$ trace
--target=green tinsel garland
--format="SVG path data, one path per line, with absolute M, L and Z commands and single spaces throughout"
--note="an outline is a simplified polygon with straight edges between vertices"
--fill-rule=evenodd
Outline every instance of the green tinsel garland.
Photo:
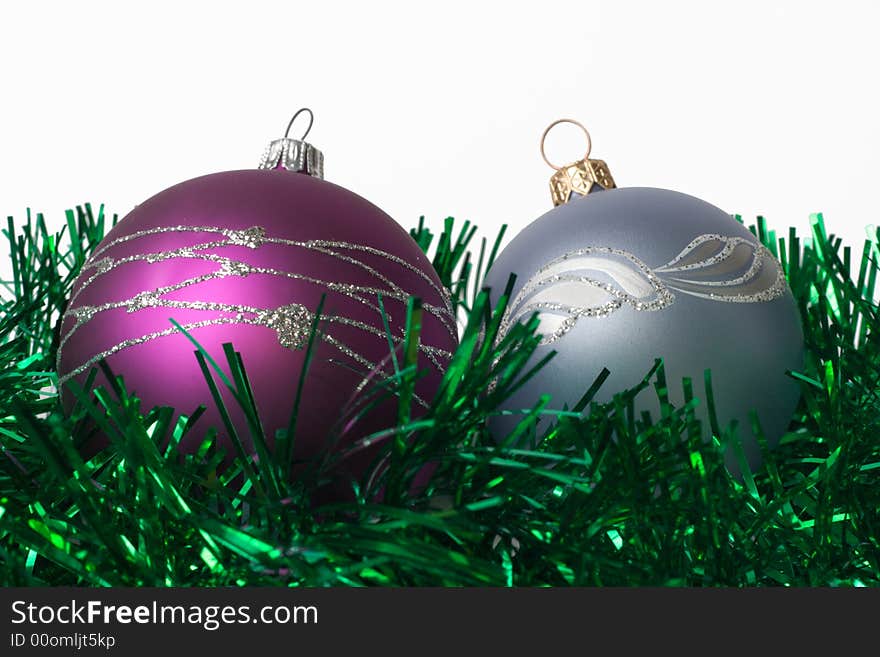
M 467 224 L 456 235 L 450 218 L 432 249 L 433 235 L 421 224 L 411 234 L 426 249 L 468 323 L 441 389 L 427 414 L 410 422 L 406 412 L 416 372 L 412 361 L 403 361 L 389 385 L 400 400 L 401 424 L 383 436 L 390 467 L 378 481 L 364 487 L 356 482 L 353 502 L 316 507 L 311 498 L 324 473 L 320 466 L 291 482 L 279 451 L 257 461 L 238 458 L 225 471 L 211 433 L 198 454 L 181 456 L 175 447 L 193 420 L 166 408 L 143 411 L 124 389 L 124 371 L 114 390 L 95 390 L 99 404 L 82 404 L 70 418 L 59 409 L 53 369 L 57 321 L 79 269 L 104 234 L 105 218 L 87 206 L 68 213 L 66 229 L 53 236 L 39 215 L 17 231 L 11 218 L 5 231 L 11 246 L 13 280 L 5 284 L 0 324 L 0 585 L 179 586 L 248 585 L 318 586 L 335 585 L 525 585 L 870 586 L 880 584 L 880 325 L 875 293 L 878 264 L 877 241 L 866 241 L 861 260 L 826 233 L 820 216 L 813 217 L 811 240 L 779 239 L 760 222 L 754 232 L 781 259 L 804 320 L 808 356 L 803 371 L 791 374 L 801 381 L 803 395 L 789 432 L 774 451 L 765 450 L 762 470 L 734 480 L 723 466 L 722 450 L 737 439 L 728 431 L 712 431 L 694 419 L 695 399 L 648 424 L 631 413 L 632 391 L 622 391 L 609 405 L 589 402 L 601 378 L 533 451 L 515 448 L 516 435 L 497 446 L 484 423 L 511 391 L 533 372 L 523 369 L 537 343 L 535 322 L 519 327 L 493 348 L 500 315 L 480 289 L 481 276 L 496 253 L 484 241 L 475 259 L 468 249 L 475 230 Z M 238 376 L 224 383 L 199 352 L 206 373 L 205 404 L 213 403 L 210 386 L 231 385 L 248 414 L 256 412 L 244 391 L 245 374 L 230 347 L 226 354 Z M 87 415 L 111 436 L 111 446 L 86 462 L 77 453 Z M 438 464 L 430 488 L 414 494 L 409 483 L 426 462 Z M 667 383 L 658 362 L 642 382 L 664 401 Z M 409 339 L 418 339 L 419 305 L 411 302 Z M 547 399 L 539 399 L 533 413 L 547 412 Z

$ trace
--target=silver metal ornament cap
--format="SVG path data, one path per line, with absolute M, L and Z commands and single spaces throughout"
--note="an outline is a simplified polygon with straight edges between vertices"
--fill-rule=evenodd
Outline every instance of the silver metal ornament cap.
M 544 160 L 555 172 L 550 180 L 551 197 L 555 206 L 563 205 L 571 200 L 585 196 L 594 191 L 613 189 L 616 185 L 606 163 L 597 159 L 590 159 L 591 145 L 590 134 L 582 124 L 572 119 L 559 119 L 550 124 L 543 133 L 540 146 L 541 154 Z M 568 123 L 579 127 L 584 133 L 587 143 L 586 153 L 581 160 L 564 165 L 557 165 L 550 161 L 545 152 L 545 140 L 552 128 L 561 123 Z
M 304 140 L 311 129 L 314 119 L 313 112 L 308 108 L 301 108 L 292 117 L 282 138 L 271 141 L 265 150 L 259 164 L 259 169 L 280 169 L 307 174 L 320 179 L 324 179 L 324 157 L 322 152 Z M 309 123 L 305 131 L 300 139 L 293 139 L 288 136 L 295 120 L 302 112 L 307 112 L 309 116 Z

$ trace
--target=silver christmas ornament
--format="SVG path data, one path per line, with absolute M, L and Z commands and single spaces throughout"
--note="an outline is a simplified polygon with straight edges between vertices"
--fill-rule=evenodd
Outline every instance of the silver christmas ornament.
M 555 208 L 536 220 L 512 240 L 492 266 L 485 280 L 497 299 L 512 272 L 517 277 L 501 327 L 502 337 L 516 322 L 525 321 L 538 312 L 542 342 L 534 356 L 535 361 L 553 350 L 559 353 L 504 405 L 511 412 L 531 408 L 542 394 L 551 394 L 551 408 L 573 407 L 605 367 L 612 372 L 594 399 L 608 402 L 615 393 L 639 384 L 657 358 L 663 358 L 671 403 L 684 404 L 682 379 L 688 376 L 701 403 L 696 415 L 709 427 L 703 371 L 710 369 L 717 417 L 722 427 L 735 420 L 751 468 L 760 465 L 760 450 L 751 428 L 750 412 L 754 410 L 772 447 L 785 431 L 799 398 L 799 387 L 785 372 L 802 367 L 803 337 L 799 314 L 778 260 L 739 221 L 710 203 L 678 192 L 652 188 L 617 188 L 604 162 L 589 159 L 589 148 L 583 160 L 556 169 L 550 183 Z M 656 392 L 650 387 L 635 397 L 636 412 L 647 411 L 656 419 L 660 411 Z M 516 413 L 494 419 L 491 430 L 501 440 L 522 417 Z M 553 422 L 551 415 L 538 420 L 537 436 Z M 726 454 L 729 470 L 740 471 L 734 453 Z

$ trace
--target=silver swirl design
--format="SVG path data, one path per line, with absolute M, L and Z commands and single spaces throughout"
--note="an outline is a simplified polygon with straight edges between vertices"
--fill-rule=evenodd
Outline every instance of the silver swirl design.
M 542 344 L 553 343 L 569 332 L 582 317 L 606 317 L 626 304 L 639 311 L 657 311 L 672 305 L 677 292 L 709 300 L 733 303 L 756 303 L 770 301 L 781 296 L 786 288 L 784 272 L 773 254 L 761 243 L 742 237 L 732 237 L 715 234 L 703 234 L 694 239 L 670 262 L 653 269 L 630 252 L 618 248 L 591 246 L 568 252 L 550 261 L 529 278 L 507 308 L 500 327 L 499 339 L 509 331 L 513 324 L 537 312 L 541 322 L 539 329 Z
M 450 293 L 419 268 L 399 257 L 376 248 L 347 242 L 322 240 L 298 241 L 269 236 L 264 228 L 256 226 L 241 231 L 211 226 L 188 226 L 180 225 L 144 230 L 114 239 L 100 246 L 83 268 L 84 273 L 91 272 L 72 296 L 64 319 L 73 318 L 73 324 L 61 337 L 57 359 L 59 371 L 62 351 L 72 336 L 102 313 L 113 309 L 124 308 L 131 313 L 154 307 L 219 312 L 230 315 L 181 325 L 188 331 L 208 326 L 227 325 L 250 325 L 263 326 L 274 331 L 280 344 L 286 348 L 302 348 L 308 338 L 316 314 L 304 306 L 295 303 L 276 308 L 261 308 L 245 304 L 234 304 L 209 301 L 168 299 L 166 295 L 210 280 L 259 274 L 290 278 L 316 284 L 367 306 L 379 314 L 378 295 L 405 303 L 412 295 L 386 276 L 357 257 L 360 252 L 379 257 L 409 270 L 427 282 L 443 302 L 442 307 L 424 302 L 423 309 L 439 320 L 451 337 L 457 337 Z M 193 259 L 217 264 L 213 271 L 172 284 L 139 292 L 127 298 L 96 305 L 73 306 L 82 292 L 107 273 L 133 262 L 155 263 L 180 259 Z M 318 252 L 359 268 L 375 279 L 376 285 L 358 285 L 321 279 L 290 271 L 258 266 L 214 253 L 214 249 L 235 246 L 257 249 L 266 244 L 274 244 Z M 166 233 L 198 233 L 215 234 L 220 238 L 189 246 L 116 258 L 103 255 L 115 245 Z M 96 354 L 59 377 L 59 386 L 95 366 L 100 361 L 124 349 L 175 334 L 178 329 L 170 327 L 122 341 Z M 364 322 L 347 317 L 322 314 L 321 320 L 327 324 L 351 326 L 401 346 L 405 339 L 402 327 L 399 335 L 389 335 L 383 330 Z M 371 372 L 379 371 L 380 367 L 326 331 L 320 331 L 320 338 Z M 419 349 L 441 373 L 452 355 L 449 351 L 421 343 Z

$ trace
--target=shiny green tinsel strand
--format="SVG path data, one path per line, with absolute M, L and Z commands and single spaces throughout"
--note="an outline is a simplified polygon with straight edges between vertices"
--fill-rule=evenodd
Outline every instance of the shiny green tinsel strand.
M 812 217 L 810 238 L 776 236 L 761 218 L 752 231 L 781 259 L 804 321 L 807 351 L 805 367 L 792 374 L 804 391 L 788 434 L 774 450 L 765 449 L 762 469 L 733 479 L 724 467 L 723 450 L 738 443 L 732 430 L 695 420 L 694 408 L 713 401 L 694 398 L 692 382 L 668 381 L 658 361 L 635 390 L 621 392 L 607 405 L 592 401 L 607 373 L 602 374 L 573 409 L 551 412 L 546 398 L 536 399 L 532 415 L 555 413 L 559 422 L 530 449 L 521 448 L 533 425 L 526 420 L 499 444 L 487 433 L 486 421 L 533 371 L 529 358 L 537 345 L 535 320 L 514 328 L 501 342 L 495 340 L 505 298 L 493 308 L 479 284 L 501 241 L 469 251 L 475 228 L 446 220 L 438 237 L 421 224 L 410 233 L 430 256 L 463 321 L 462 341 L 428 413 L 410 415 L 420 305 L 410 303 L 408 349 L 394 355 L 394 376 L 367 397 L 398 396 L 398 425 L 367 439 L 382 443 L 383 475 L 353 483 L 352 502 L 319 506 L 314 495 L 332 464 L 332 456 L 291 479 L 289 469 L 298 408 L 272 448 L 261 432 L 244 362 L 230 344 L 223 355 L 232 378 L 191 339 L 205 378 L 205 405 L 223 403 L 219 390 L 226 386 L 248 419 L 251 440 L 260 453 L 255 460 L 242 448 L 222 455 L 211 430 L 196 453 L 180 454 L 176 446 L 199 418 L 200 408 L 188 417 L 168 408 L 144 409 L 125 389 L 125 373 L 106 370 L 113 389 L 71 385 L 80 403 L 70 416 L 60 410 L 53 371 L 57 324 L 78 271 L 105 232 L 105 215 L 86 206 L 68 214 L 64 230 L 52 235 L 39 214 L 18 228 L 8 221 L 11 268 L 0 310 L 0 585 L 181 586 L 479 585 L 870 586 L 880 584 L 880 353 L 877 297 L 878 239 L 866 240 L 859 257 L 826 232 L 821 216 Z M 683 384 L 687 403 L 678 409 L 665 402 L 661 418 L 635 417 L 630 401 L 636 389 L 665 398 L 667 388 Z M 78 450 L 90 425 L 100 427 L 110 440 L 106 449 L 85 461 Z M 428 488 L 411 486 L 427 463 L 436 470 Z

